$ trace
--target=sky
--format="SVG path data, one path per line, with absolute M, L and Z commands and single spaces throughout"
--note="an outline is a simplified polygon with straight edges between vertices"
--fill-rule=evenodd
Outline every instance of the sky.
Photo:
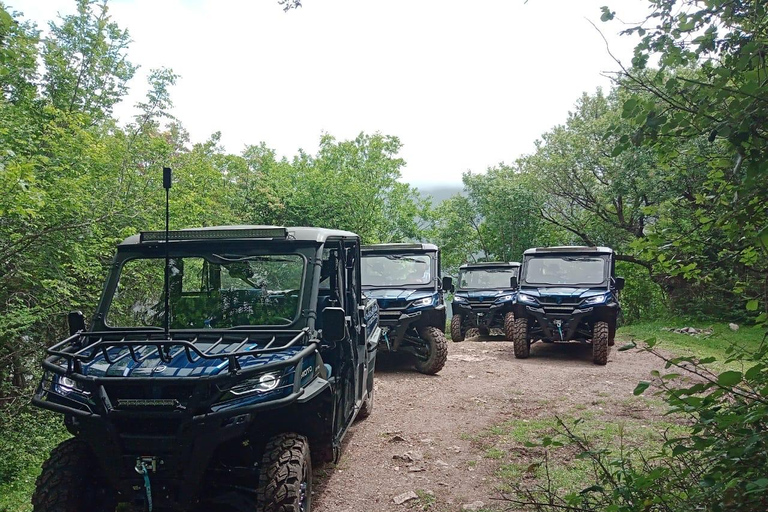
M 264 142 L 283 156 L 292 157 L 301 148 L 313 154 L 323 133 L 349 140 L 361 132 L 398 136 L 403 145 L 400 156 L 406 160 L 402 180 L 423 187 L 459 184 L 463 171 L 481 172 L 501 162 L 509 163 L 534 149 L 534 140 L 564 120 L 582 93 L 611 87 L 605 73 L 618 70 L 592 20 L 603 33 L 613 54 L 628 65 L 636 39 L 618 35 L 622 23 L 600 23 L 600 6 L 608 4 L 625 23 L 642 19 L 648 0 L 305 0 L 301 8 L 284 13 L 277 0 L 112 0 L 108 3 L 112 20 L 128 30 L 133 41 L 128 52 L 129 61 L 140 66 L 127 97 L 114 111 L 124 122 L 131 119 L 134 104 L 146 95 L 146 76 L 151 68 L 169 67 L 182 76 L 172 91 L 174 114 L 189 132 L 193 142 L 201 142 L 219 130 L 227 152 L 240 153 L 246 145 Z M 48 21 L 75 11 L 75 0 L 5 0 L 7 5 L 46 29 Z

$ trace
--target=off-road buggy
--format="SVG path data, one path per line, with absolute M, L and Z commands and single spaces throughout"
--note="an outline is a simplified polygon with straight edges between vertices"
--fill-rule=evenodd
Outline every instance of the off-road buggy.
M 127 238 L 119 247 L 91 327 L 87 329 L 82 314 L 70 314 L 70 336 L 51 347 L 43 364 L 45 373 L 33 399 L 35 405 L 64 414 L 65 427 L 75 436 L 54 448 L 39 477 L 32 500 L 35 512 L 61 511 L 112 512 L 120 501 L 150 510 L 184 510 L 311 511 L 313 462 L 337 459 L 342 439 L 355 418 L 370 415 L 373 404 L 373 379 L 378 336 L 378 304 L 363 299 L 360 281 L 360 244 L 358 236 L 349 232 L 306 227 L 232 226 L 169 232 L 147 232 Z
M 615 264 L 613 250 L 605 247 L 552 247 L 525 250 L 519 281 L 519 288 L 514 313 L 515 317 L 511 335 L 514 343 L 514 353 L 517 358 L 529 357 L 531 343 L 537 340 L 548 342 L 576 342 L 591 343 L 594 363 L 604 366 L 607 362 L 609 347 L 614 344 L 617 319 L 620 309 L 617 293 L 624 287 L 624 279 L 615 275 Z
M 416 243 L 412 244 L 393 243 L 363 246 L 362 282 L 365 296 L 378 300 L 382 338 L 378 349 L 411 354 L 416 358 L 416 370 L 426 374 L 435 374 L 443 368 L 447 357 L 447 343 L 444 333 L 446 321 L 446 314 L 443 291 L 452 289 L 451 277 L 439 278 L 441 269 L 439 250 L 436 245 Z
M 487 262 L 462 265 L 459 270 L 458 282 L 452 303 L 451 336 L 453 341 L 460 342 L 464 340 L 468 331 L 475 328 L 483 335 L 488 335 L 492 328 L 504 329 L 506 323 L 510 324 L 514 321 L 513 308 L 516 296 L 516 286 L 511 285 L 511 278 L 517 277 L 520 265 L 518 262 Z

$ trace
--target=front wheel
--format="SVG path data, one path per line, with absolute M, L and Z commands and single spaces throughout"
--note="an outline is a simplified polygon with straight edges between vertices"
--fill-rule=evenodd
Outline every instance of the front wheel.
M 598 365 L 607 365 L 609 346 L 609 326 L 607 322 L 600 321 L 595 323 L 593 327 L 592 350 L 593 348 L 593 362 Z
M 53 449 L 47 461 L 43 464 L 42 471 L 36 482 L 36 486 L 32 498 L 33 512 L 114 512 L 117 506 L 116 496 L 105 481 L 99 477 L 102 473 L 90 448 L 76 437 L 63 442 Z
M 422 340 L 426 342 L 428 347 L 428 355 L 424 360 L 420 359 L 416 364 L 416 369 L 422 373 L 432 375 L 438 373 L 444 366 L 447 359 L 447 341 L 443 332 L 439 329 L 435 327 L 426 327 L 419 330 L 419 334 Z
M 509 312 L 505 314 L 504 319 L 503 332 L 504 330 L 505 338 L 509 341 L 514 341 L 514 329 L 515 317 L 513 312 Z
M 516 358 L 523 359 L 528 358 L 530 354 L 530 345 L 528 337 L 528 318 L 515 318 L 513 323 L 512 334 L 512 339 L 514 346 L 514 354 Z
M 464 315 L 460 314 L 454 314 L 451 320 L 450 330 L 451 338 L 453 342 L 459 342 L 464 341 L 465 337 L 465 331 L 463 328 Z
M 284 433 L 273 436 L 267 443 L 261 463 L 257 493 L 257 510 L 264 512 L 311 512 L 312 472 L 309 444 L 306 437 L 293 433 Z

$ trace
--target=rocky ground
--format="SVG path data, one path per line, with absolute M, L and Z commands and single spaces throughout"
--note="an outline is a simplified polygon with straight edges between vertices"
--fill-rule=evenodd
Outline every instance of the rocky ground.
M 590 346 L 533 344 L 530 359 L 518 360 L 514 358 L 511 344 L 493 337 L 450 344 L 446 367 L 436 376 L 421 375 L 411 368 L 407 359 L 389 356 L 379 358 L 376 373 L 374 413 L 367 419 L 357 423 L 346 437 L 342 458 L 338 464 L 315 469 L 314 509 L 318 512 L 429 510 L 433 511 L 504 510 L 504 503 L 499 501 L 497 472 L 500 461 L 488 457 L 484 447 L 476 441 L 478 434 L 510 420 L 527 421 L 559 414 L 577 416 L 582 412 L 599 410 L 601 417 L 621 419 L 628 416 L 636 419 L 651 414 L 644 399 L 635 397 L 632 392 L 638 381 L 647 379 L 651 370 L 660 367 L 659 361 L 651 355 L 634 351 L 618 352 L 621 340 L 612 349 L 606 367 L 592 364 Z

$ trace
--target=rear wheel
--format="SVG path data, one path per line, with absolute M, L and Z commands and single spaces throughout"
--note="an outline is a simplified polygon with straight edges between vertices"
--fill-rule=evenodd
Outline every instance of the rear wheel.
M 530 345 L 528 337 L 528 318 L 515 318 L 513 324 L 512 335 L 512 339 L 514 346 L 514 354 L 516 358 L 523 359 L 528 358 L 530 354 Z
M 489 328 L 486 326 L 480 326 L 482 327 L 478 327 L 479 334 L 482 336 L 488 336 L 490 333 L 490 328 Z
M 504 317 L 504 324 L 503 329 L 505 337 L 508 341 L 514 341 L 514 327 L 515 317 L 513 312 L 507 312 Z
M 116 495 L 103 479 L 99 477 L 102 473 L 90 448 L 84 443 L 76 438 L 71 438 L 58 445 L 51 453 L 47 461 L 43 464 L 42 471 L 36 482 L 36 486 L 32 498 L 33 512 L 114 512 L 117 505 Z
M 609 326 L 607 322 L 600 321 L 595 323 L 593 327 L 592 350 L 593 348 L 593 362 L 598 365 L 607 365 L 609 346 Z
M 616 324 L 612 322 L 609 326 L 608 345 L 610 346 L 614 346 L 615 344 Z
M 293 433 L 284 433 L 273 436 L 267 443 L 261 463 L 257 493 L 257 509 L 261 512 L 307 512 L 311 511 L 312 471 L 309 444 L 306 437 Z
M 373 388 L 368 391 L 367 396 L 363 402 L 357 417 L 357 419 L 363 420 L 370 416 L 373 411 L 374 405 L 374 390 Z
M 425 360 L 420 359 L 416 364 L 416 369 L 420 372 L 426 374 L 436 374 L 443 368 L 447 359 L 447 341 L 444 334 L 439 328 L 429 326 L 419 330 L 419 334 L 422 340 L 426 342 L 428 347 L 428 354 Z
M 464 315 L 460 314 L 454 314 L 451 320 L 450 330 L 451 336 L 452 341 L 457 342 L 462 342 L 465 338 L 465 331 L 463 328 Z

